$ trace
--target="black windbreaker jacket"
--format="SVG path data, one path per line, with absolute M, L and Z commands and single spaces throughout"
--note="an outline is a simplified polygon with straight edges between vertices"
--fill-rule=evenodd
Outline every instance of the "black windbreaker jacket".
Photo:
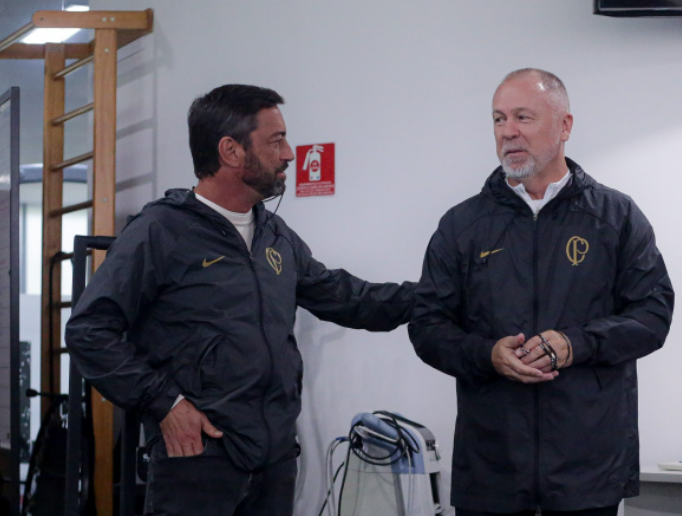
M 161 438 L 159 423 L 166 415 L 180 392 L 224 432 L 223 442 L 237 466 L 250 471 L 278 461 L 292 452 L 295 442 L 295 422 L 300 410 L 302 362 L 293 333 L 296 308 L 301 305 L 319 318 L 353 328 L 386 332 L 408 321 L 413 303 L 413 284 L 369 284 L 342 270 L 330 270 L 312 257 L 308 246 L 279 218 L 258 205 L 254 208 L 255 228 L 251 252 L 233 225 L 186 190 L 170 190 L 165 197 L 146 206 L 117 239 L 81 297 L 66 327 L 66 343 L 81 372 L 104 396 L 124 409 L 141 408 L 148 442 Z
M 638 492 L 638 448 L 636 360 L 662 347 L 671 323 L 674 297 L 671 284 L 648 221 L 629 197 L 597 183 L 575 163 L 567 159 L 573 180 L 534 217 L 528 205 L 508 187 L 500 167 L 489 177 L 481 193 L 446 212 L 428 247 L 409 333 L 420 359 L 457 379 L 457 412 L 452 471 L 452 504 L 463 509 L 503 512 L 543 509 L 568 511 L 614 505 Z M 573 344 L 574 362 L 553 381 L 535 385 L 512 382 L 494 371 L 490 352 L 498 339 L 523 332 L 527 339 L 549 329 L 565 331 Z

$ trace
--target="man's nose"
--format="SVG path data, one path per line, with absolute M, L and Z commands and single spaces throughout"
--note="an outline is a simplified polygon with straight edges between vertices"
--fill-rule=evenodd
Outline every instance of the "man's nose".
M 506 139 L 513 139 L 519 135 L 519 130 L 518 125 L 515 121 L 511 120 L 504 123 L 501 129 L 501 136 Z
M 288 142 L 288 141 L 285 140 L 285 145 L 283 146 L 280 158 L 281 159 L 288 162 L 293 161 L 295 157 L 293 150 Z

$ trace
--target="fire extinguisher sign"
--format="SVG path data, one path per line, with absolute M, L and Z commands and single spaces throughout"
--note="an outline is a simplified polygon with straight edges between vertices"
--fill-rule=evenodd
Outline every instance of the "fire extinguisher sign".
M 296 151 L 296 196 L 301 197 L 333 195 L 335 191 L 335 143 L 327 143 L 325 144 L 317 144 L 297 146 Z

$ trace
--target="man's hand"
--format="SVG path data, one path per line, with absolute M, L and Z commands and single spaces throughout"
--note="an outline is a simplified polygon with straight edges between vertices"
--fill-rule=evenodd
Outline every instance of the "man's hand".
M 525 343 L 522 348 L 516 349 L 516 356 L 520 358 L 522 363 L 531 367 L 536 368 L 545 373 L 551 372 L 551 359 L 545 352 L 540 345 L 542 341 L 540 337 L 536 335 Z M 573 360 L 568 341 L 559 332 L 552 330 L 548 330 L 541 333 L 544 338 L 557 355 L 557 369 L 562 369 L 571 365 Z
M 224 434 L 211 424 L 206 415 L 198 411 L 188 400 L 184 399 L 174 407 L 162 421 L 160 425 L 167 451 L 169 457 L 177 457 L 198 455 L 203 452 L 202 431 L 213 438 L 219 438 Z
M 544 371 L 534 366 L 529 365 L 519 358 L 524 352 L 520 352 L 525 341 L 525 336 L 521 333 L 517 335 L 505 337 L 497 341 L 492 351 L 492 363 L 498 373 L 513 381 L 518 381 L 524 383 L 538 383 L 553 380 L 559 373 L 555 371 Z

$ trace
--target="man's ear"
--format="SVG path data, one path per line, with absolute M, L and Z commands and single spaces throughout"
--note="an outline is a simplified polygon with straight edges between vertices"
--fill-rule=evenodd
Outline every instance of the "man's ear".
M 240 167 L 243 163 L 243 157 L 245 153 L 242 145 L 229 136 L 225 136 L 219 141 L 218 148 L 219 159 L 221 166 Z
M 573 114 L 567 113 L 562 121 L 561 141 L 568 141 L 570 137 L 573 125 Z

